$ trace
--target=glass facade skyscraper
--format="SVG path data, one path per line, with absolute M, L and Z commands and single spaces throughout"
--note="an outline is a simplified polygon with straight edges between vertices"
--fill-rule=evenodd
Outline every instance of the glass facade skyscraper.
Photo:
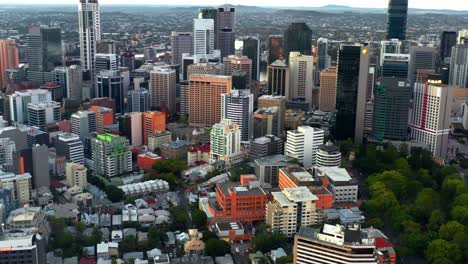
M 387 33 L 387 39 L 394 39 L 405 40 L 406 38 L 407 15 L 408 9 L 408 0 L 390 0 L 388 8 Z
M 306 23 L 292 23 L 287 29 L 284 34 L 284 58 L 286 62 L 288 62 L 289 54 L 290 52 L 295 51 L 299 52 L 303 55 L 311 55 L 312 53 L 311 45 L 312 33 L 311 29 L 307 25 Z

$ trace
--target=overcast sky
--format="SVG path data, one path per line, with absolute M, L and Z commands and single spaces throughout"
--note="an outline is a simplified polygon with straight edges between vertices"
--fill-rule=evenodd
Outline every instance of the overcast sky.
M 287 0 L 232 0 L 228 1 L 224 0 L 200 0 L 196 1 L 192 0 L 112 0 L 99 0 L 103 4 L 129 4 L 127 3 L 138 4 L 167 5 L 218 5 L 228 3 L 238 5 L 275 6 L 312 6 L 310 7 L 321 6 L 330 4 L 339 5 L 347 5 L 357 7 L 386 7 L 389 0 Z M 410 4 L 410 7 L 416 8 L 439 9 L 468 10 L 468 0 L 409 0 Z M 73 4 L 78 2 L 78 0 L 0 0 L 0 4 L 10 3 L 33 4 Z

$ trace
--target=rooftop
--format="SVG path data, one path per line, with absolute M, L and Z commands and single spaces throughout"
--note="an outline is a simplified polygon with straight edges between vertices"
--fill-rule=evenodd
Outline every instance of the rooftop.
M 255 163 L 261 166 L 285 166 L 293 159 L 289 157 L 284 155 L 278 154 L 276 155 L 274 155 L 265 157 L 258 159 L 255 160 Z
M 331 181 L 336 182 L 348 182 L 352 181 L 352 179 L 346 169 L 337 167 L 315 167 L 320 171 L 320 175 L 328 177 Z
M 221 190 L 226 196 L 230 196 L 230 192 L 228 191 L 235 192 L 238 196 L 251 195 L 260 195 L 265 194 L 264 190 L 261 188 L 249 188 L 246 186 L 240 185 L 240 183 L 236 182 L 225 182 L 227 183 L 223 183 L 219 184 Z

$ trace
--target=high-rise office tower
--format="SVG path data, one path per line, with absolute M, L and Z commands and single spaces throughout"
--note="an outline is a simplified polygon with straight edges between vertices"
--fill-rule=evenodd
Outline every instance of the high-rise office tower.
M 213 162 L 222 160 L 224 161 L 228 161 L 230 157 L 229 156 L 235 155 L 240 153 L 240 149 L 241 143 L 240 138 L 240 130 L 237 124 L 228 119 L 223 119 L 218 123 L 214 124 L 211 130 L 210 137 L 211 150 L 210 153 L 210 161 Z
M 252 120 L 253 113 L 254 95 L 248 90 L 232 90 L 231 93 L 221 94 L 221 119 L 228 119 L 238 124 L 241 135 L 241 141 L 248 142 L 252 138 L 253 132 L 253 118 Z
M 174 113 L 176 110 L 176 71 L 167 67 L 154 67 L 150 73 L 149 90 L 151 98 L 151 108 L 158 109 L 167 113 Z
M 323 111 L 329 111 L 327 112 L 335 111 L 336 107 L 336 84 L 337 76 L 336 67 L 332 67 L 320 72 L 320 86 L 319 105 L 319 109 Z
M 452 51 L 452 47 L 456 45 L 457 43 L 457 32 L 453 31 L 444 31 L 441 33 L 441 37 L 439 49 L 439 58 L 443 63 L 446 58 L 450 58 L 451 56 Z
M 453 98 L 453 87 L 442 85 L 440 80 L 433 80 L 429 79 L 427 83 L 417 83 L 414 85 L 413 104 L 413 111 L 410 120 L 410 139 L 420 143 L 427 144 L 430 148 L 430 150 L 435 157 L 444 158 L 447 154 L 448 140 L 450 129 L 450 118 L 451 106 Z
M 405 141 L 408 137 L 408 118 L 409 104 L 411 96 L 411 86 L 407 79 L 394 77 L 382 77 L 376 80 L 376 89 L 374 95 L 374 100 L 373 123 L 372 134 L 374 139 L 380 142 L 385 139 L 388 140 Z
M 381 63 L 380 72 L 380 76 L 385 77 L 394 77 L 399 78 L 408 79 L 408 75 L 410 62 L 410 54 L 399 54 L 395 53 L 395 54 L 388 53 L 383 56 Z
M 221 94 L 230 93 L 232 89 L 232 76 L 214 75 L 191 75 L 189 79 L 189 120 L 190 126 L 199 127 L 209 127 L 220 121 L 221 117 Z
M 0 138 L 0 166 L 4 166 L 6 168 L 11 168 L 12 165 L 13 167 L 13 154 L 16 150 L 16 146 L 14 141 L 9 138 Z
M 304 55 L 312 55 L 312 47 L 311 43 L 312 37 L 312 32 L 306 23 L 292 23 L 287 29 L 284 34 L 283 44 L 284 52 L 283 51 L 285 61 L 288 62 L 288 59 L 291 52 L 295 51 L 299 52 Z
M 212 19 L 213 21 L 214 26 L 213 29 L 215 33 L 215 35 L 218 31 L 218 26 L 219 24 L 217 20 L 218 20 L 218 9 L 216 8 L 202 8 L 200 10 L 198 18 L 203 19 Z M 217 38 L 215 36 L 214 44 L 216 48 L 217 46 Z
M 148 90 L 144 89 L 145 88 L 140 88 L 140 89 L 128 91 L 127 97 L 128 111 L 131 112 L 146 112 L 150 110 L 150 96 Z
M 455 46 L 452 51 L 451 58 L 449 78 L 449 84 L 452 85 L 461 87 L 468 88 L 468 43 L 464 44 L 460 44 Z
M 282 60 L 284 59 L 283 54 L 283 40 L 282 36 L 270 36 L 268 40 L 268 64 L 272 64 L 273 63 L 277 60 Z
M 341 45 L 338 52 L 337 79 L 336 89 L 337 94 L 336 101 L 337 116 L 335 130 L 335 138 L 341 140 L 349 138 L 353 138 L 355 142 L 359 143 L 363 140 L 365 112 L 369 69 L 369 47 L 353 45 Z
M 258 108 L 269 108 L 276 107 L 278 112 L 277 132 L 276 136 L 282 137 L 283 135 L 284 127 L 284 123 L 286 107 L 286 98 L 283 96 L 264 95 L 258 98 Z M 266 133 L 269 134 L 273 134 L 271 133 Z M 265 135 L 260 135 L 263 136 Z
M 66 84 L 67 98 L 74 99 L 81 102 L 82 96 L 83 73 L 81 66 L 75 65 L 70 65 L 72 66 L 66 68 Z
M 257 38 L 255 38 L 250 37 L 243 40 L 243 47 L 242 54 L 252 60 L 252 72 L 251 79 L 254 80 L 259 80 L 260 62 L 260 40 Z
M 388 5 L 387 24 L 387 39 L 394 39 L 405 40 L 406 38 L 407 15 L 408 9 L 408 0 L 390 0 Z
M 135 69 L 135 54 L 131 51 L 126 51 L 120 55 L 120 63 L 122 67 L 127 67 L 130 73 L 131 72 Z
M 93 166 L 93 171 L 95 175 L 107 177 L 112 177 L 128 173 L 132 171 L 132 155 L 128 148 L 129 143 L 126 138 L 110 134 L 100 134 L 95 138 L 91 139 L 91 143 Z
M 218 18 L 216 22 L 218 23 L 216 34 L 217 41 L 215 43 L 215 48 L 220 50 L 222 59 L 223 58 L 230 55 L 234 55 L 235 47 L 236 17 L 236 11 L 234 7 L 220 7 L 217 14 Z
M 252 60 L 245 56 L 241 56 L 231 55 L 229 56 L 224 58 L 224 73 L 227 75 L 232 75 L 236 71 L 245 72 L 246 74 L 246 80 L 247 88 L 250 89 L 251 87 L 252 64 Z M 235 89 L 241 89 L 243 88 L 233 87 Z
M 112 54 L 108 53 L 107 54 L 103 53 L 96 53 L 95 56 L 94 60 L 95 66 L 95 73 L 96 75 L 100 73 L 101 71 L 110 70 L 117 70 L 118 68 L 118 59 L 116 54 Z
M 16 40 L 9 40 L 11 39 L 4 40 L 0 39 L 0 88 L 3 88 L 7 85 L 6 72 L 7 69 L 14 69 L 18 68 L 19 62 L 19 51 L 16 44 Z
M 154 134 L 155 132 L 160 131 L 166 131 L 166 117 L 165 113 L 157 111 L 150 111 L 152 112 L 147 112 L 143 113 L 143 143 L 146 147 L 148 144 L 148 137 Z
M 193 53 L 197 57 L 197 63 L 199 58 L 206 58 L 213 53 L 215 45 L 215 38 L 214 21 L 211 19 L 194 19 L 193 30 L 193 42 L 194 46 Z
M 324 144 L 324 131 L 320 129 L 307 126 L 301 126 L 296 130 L 291 130 L 287 132 L 287 137 L 285 147 L 285 155 L 296 159 L 303 164 L 303 166 L 307 168 L 315 165 L 316 161 L 316 154 L 320 146 Z
M 71 187 L 74 186 L 78 186 L 84 189 L 87 188 L 87 169 L 84 165 L 76 163 L 71 162 L 67 162 L 66 165 L 66 177 L 67 185 Z
M 105 71 L 101 71 L 96 74 L 96 97 L 107 97 L 115 99 L 116 113 L 124 113 L 124 100 L 125 96 L 124 91 L 124 78 L 119 71 L 111 70 L 107 70 Z
M 119 130 L 122 136 L 127 137 L 130 141 L 131 146 L 139 146 L 143 145 L 143 117 L 144 113 L 140 112 L 130 112 L 120 116 L 118 121 L 119 125 Z M 153 150 L 155 149 L 150 149 Z
M 56 152 L 57 156 L 61 156 L 65 157 L 68 161 L 79 164 L 84 164 L 84 147 L 82 142 L 77 134 L 68 133 L 64 133 L 57 136 L 55 143 Z
M 184 117 L 187 115 L 188 115 L 189 109 L 189 85 L 188 81 L 181 81 L 180 86 L 180 94 L 179 99 L 180 111 L 179 111 L 181 116 Z
M 328 53 L 328 39 L 324 38 L 319 38 L 317 41 L 317 46 L 318 52 L 317 50 L 318 60 L 318 70 L 321 71 L 330 67 L 331 63 L 331 58 L 329 54 Z
M 11 117 L 11 121 L 17 123 L 28 124 L 28 104 L 33 103 L 31 104 L 44 103 L 48 103 L 52 102 L 52 96 L 50 92 L 45 90 L 39 89 L 35 89 L 33 90 L 29 90 L 17 91 L 13 94 L 9 96 L 9 102 Z
M 79 111 L 73 114 L 72 114 L 70 119 L 71 121 L 71 132 L 79 136 L 82 141 L 85 138 L 90 136 L 92 132 L 96 132 L 96 113 L 93 111 Z
M 289 72 L 287 64 L 281 60 L 277 60 L 271 64 L 267 68 L 267 84 L 268 94 L 272 95 L 281 96 L 287 96 L 289 89 Z
M 61 28 L 51 28 L 43 26 L 39 27 L 35 26 L 30 28 L 27 37 L 27 42 L 28 48 L 27 50 L 29 66 L 28 71 L 28 79 L 32 82 L 41 85 L 47 81 L 49 77 L 47 73 L 49 73 L 53 71 L 55 67 L 62 65 L 63 61 L 62 45 Z
M 105 127 L 114 124 L 114 113 L 112 109 L 110 108 L 98 106 L 90 106 L 89 110 L 94 112 L 95 116 L 96 132 L 100 133 L 104 133 L 105 131 Z
M 414 46 L 410 48 L 410 67 L 408 77 L 411 82 L 416 82 L 417 72 L 419 70 L 435 70 L 436 51 L 434 47 Z
M 290 52 L 289 57 L 289 89 L 287 95 L 286 95 L 289 100 L 297 98 L 305 99 L 309 104 L 310 108 L 312 104 L 312 91 L 314 84 L 314 60 L 313 56 L 304 55 L 298 52 Z
M 53 101 L 49 102 L 35 103 L 28 103 L 28 124 L 31 126 L 38 127 L 45 130 L 47 124 L 56 122 L 61 120 L 61 108 L 60 103 Z
M 263 137 L 268 135 L 272 135 L 282 137 L 284 128 L 280 126 L 280 120 L 281 122 L 280 115 L 281 113 L 278 107 L 263 107 L 256 110 L 254 114 L 254 138 Z
M 379 63 L 380 61 L 380 66 L 382 66 L 384 59 L 384 57 L 388 54 L 400 54 L 401 50 L 402 41 L 401 41 L 397 39 L 391 39 L 389 40 L 385 40 L 381 41 L 380 46 L 380 58 Z
M 171 38 L 172 58 L 172 64 L 175 65 L 182 65 L 182 54 L 186 53 L 191 54 L 193 53 L 193 47 L 194 49 L 193 40 L 193 36 L 192 32 L 174 32 L 174 30 L 171 34 Z
M 80 48 L 81 64 L 84 70 L 89 71 L 90 73 L 91 80 L 93 80 L 96 73 L 95 70 L 95 55 L 97 52 L 97 42 L 101 40 L 100 8 L 99 5 L 98 0 L 80 0 L 78 11 L 79 32 L 80 42 Z

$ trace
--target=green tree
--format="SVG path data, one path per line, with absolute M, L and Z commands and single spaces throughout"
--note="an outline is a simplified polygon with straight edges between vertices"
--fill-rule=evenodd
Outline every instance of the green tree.
M 466 226 L 468 226 L 468 207 L 459 206 L 455 206 L 451 211 L 451 216 L 453 219 Z
M 280 258 L 276 260 L 275 264 L 285 264 L 292 263 L 293 261 L 293 256 L 291 255 L 289 256 L 285 256 Z
M 396 171 L 384 171 L 383 173 L 377 174 L 369 177 L 368 180 L 369 185 L 371 185 L 376 182 L 380 182 L 385 184 L 386 187 L 394 193 L 396 197 L 403 197 L 406 193 L 406 185 L 407 181 L 403 175 L 400 172 Z
M 117 187 L 112 185 L 108 185 L 107 187 L 106 185 L 105 191 L 109 200 L 113 202 L 119 202 L 123 200 L 125 196 L 125 194 L 121 189 Z
M 205 247 L 206 254 L 212 257 L 220 256 L 224 256 L 224 255 L 229 253 L 230 251 L 230 246 L 226 241 L 218 239 L 212 238 L 206 242 Z
M 165 245 L 163 244 L 168 241 L 167 233 L 163 230 L 157 227 L 153 226 L 148 229 L 148 241 L 147 246 L 150 250 L 156 248 L 160 248 Z
M 430 230 L 434 231 L 438 231 L 441 225 L 443 225 L 445 222 L 446 221 L 444 213 L 440 210 L 433 210 L 429 219 L 428 226 Z
M 199 229 L 202 228 L 206 227 L 207 223 L 207 216 L 205 212 L 201 210 L 197 209 L 192 212 L 192 222 L 195 227 Z
M 257 235 L 253 240 L 252 238 L 251 243 L 255 249 L 255 251 L 260 251 L 264 253 L 271 251 L 272 249 L 276 249 L 280 247 L 285 248 L 287 245 L 287 237 L 283 234 L 275 232 L 276 233 L 264 233 Z
M 416 218 L 425 223 L 426 223 L 431 215 L 432 211 L 440 208 L 440 198 L 438 193 L 434 190 L 429 188 L 425 188 L 420 192 L 418 194 L 415 201 L 413 208 L 413 213 Z
M 119 249 L 121 253 L 125 253 L 135 251 L 137 248 L 137 241 L 135 237 L 130 235 L 123 238 L 121 242 L 119 244 Z
M 171 220 L 170 229 L 173 231 L 180 230 L 184 230 L 187 228 L 188 220 L 188 215 L 186 210 L 181 207 L 173 207 L 170 209 L 171 215 Z
M 202 234 L 203 235 L 202 238 L 203 241 L 206 242 L 211 239 L 213 238 L 218 239 L 218 237 L 215 232 L 209 231 L 203 231 Z
M 446 259 L 452 261 L 452 263 L 461 263 L 462 253 L 458 245 L 454 244 L 442 239 L 438 239 L 431 241 L 427 248 L 426 253 L 426 259 L 429 263 L 433 264 L 438 262 L 435 261 L 440 261 L 440 259 Z

